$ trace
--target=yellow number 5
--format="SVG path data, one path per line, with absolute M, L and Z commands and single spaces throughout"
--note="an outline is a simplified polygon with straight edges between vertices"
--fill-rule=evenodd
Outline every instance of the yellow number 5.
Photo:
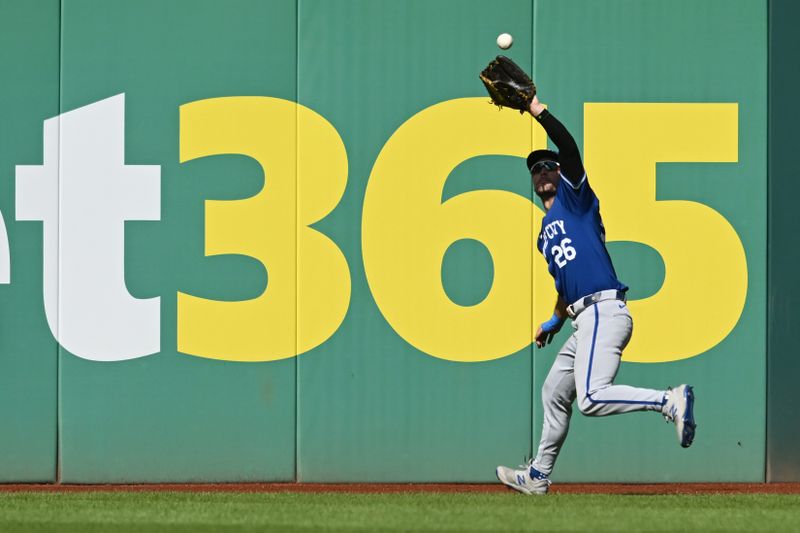
M 282 99 L 263 97 L 230 97 L 197 101 L 180 107 L 180 162 L 221 154 L 242 154 L 257 160 L 265 172 L 265 187 L 254 196 L 237 201 L 206 201 L 206 255 L 239 254 L 250 256 L 262 262 L 268 272 L 268 284 L 263 294 L 247 301 L 218 301 L 178 293 L 178 350 L 191 355 L 233 361 L 271 361 L 295 356 L 321 344 L 335 332 L 344 318 L 350 299 L 350 275 L 344 255 L 329 238 L 307 226 L 325 217 L 337 204 L 343 193 L 347 177 L 347 161 L 343 143 L 332 125 L 310 109 Z
M 723 340 L 737 323 L 744 306 L 747 288 L 747 267 L 744 249 L 736 231 L 724 217 L 706 205 L 690 201 L 656 200 L 656 162 L 736 162 L 738 158 L 738 108 L 736 104 L 585 104 L 585 144 L 586 166 L 601 204 L 609 240 L 635 241 L 647 244 L 661 253 L 665 266 L 665 278 L 661 289 L 652 297 L 629 303 L 636 322 L 636 331 L 624 357 L 628 362 L 663 362 L 684 359 L 703 353 Z

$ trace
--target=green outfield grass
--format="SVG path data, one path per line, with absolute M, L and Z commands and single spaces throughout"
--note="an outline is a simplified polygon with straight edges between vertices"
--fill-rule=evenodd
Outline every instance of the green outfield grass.
M 446 494 L 424 493 L 385 494 L 275 494 L 143 492 L 111 493 L 38 493 L 0 493 L 0 532 L 157 532 L 168 531 L 231 532 L 315 530 L 476 531 L 516 531 L 529 530 L 564 531 L 795 531 L 800 530 L 800 495 L 712 495 L 688 496 L 551 495 L 544 497 L 525 497 L 514 494 Z

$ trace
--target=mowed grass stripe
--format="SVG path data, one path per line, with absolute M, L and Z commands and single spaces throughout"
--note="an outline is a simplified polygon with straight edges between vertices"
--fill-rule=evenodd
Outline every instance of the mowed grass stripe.
M 0 532 L 164 532 L 233 532 L 310 530 L 345 531 L 387 530 L 400 531 L 622 531 L 800 531 L 800 495 L 598 495 L 554 494 L 544 497 L 526 497 L 515 494 L 448 494 L 426 493 L 374 494 L 321 493 L 317 494 L 275 493 L 100 492 L 66 493 L 25 492 L 0 494 Z

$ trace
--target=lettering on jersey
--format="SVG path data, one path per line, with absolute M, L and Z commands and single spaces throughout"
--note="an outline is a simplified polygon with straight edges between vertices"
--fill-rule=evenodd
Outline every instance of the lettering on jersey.
M 560 234 L 566 234 L 564 222 L 563 220 L 556 220 L 543 228 L 542 232 L 548 239 L 552 239 L 556 236 Z
M 542 251 L 543 255 L 547 256 L 546 252 L 549 244 L 554 238 L 560 235 L 566 235 L 565 225 L 563 220 L 555 220 L 542 228 L 539 238 L 542 240 Z

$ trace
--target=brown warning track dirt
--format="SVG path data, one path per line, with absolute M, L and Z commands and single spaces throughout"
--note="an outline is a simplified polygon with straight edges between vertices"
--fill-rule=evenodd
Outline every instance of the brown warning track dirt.
M 28 491 L 41 492 L 130 492 L 157 491 L 192 492 L 286 493 L 314 493 L 329 492 L 352 493 L 395 493 L 414 492 L 447 493 L 501 493 L 510 490 L 499 484 L 367 484 L 363 483 L 341 484 L 294 483 L 227 483 L 211 484 L 199 483 L 195 484 L 101 484 L 94 485 L 48 484 L 0 484 L 0 493 Z M 552 485 L 551 494 L 618 494 L 641 495 L 676 494 L 800 494 L 800 483 L 679 483 L 649 484 L 565 484 Z

